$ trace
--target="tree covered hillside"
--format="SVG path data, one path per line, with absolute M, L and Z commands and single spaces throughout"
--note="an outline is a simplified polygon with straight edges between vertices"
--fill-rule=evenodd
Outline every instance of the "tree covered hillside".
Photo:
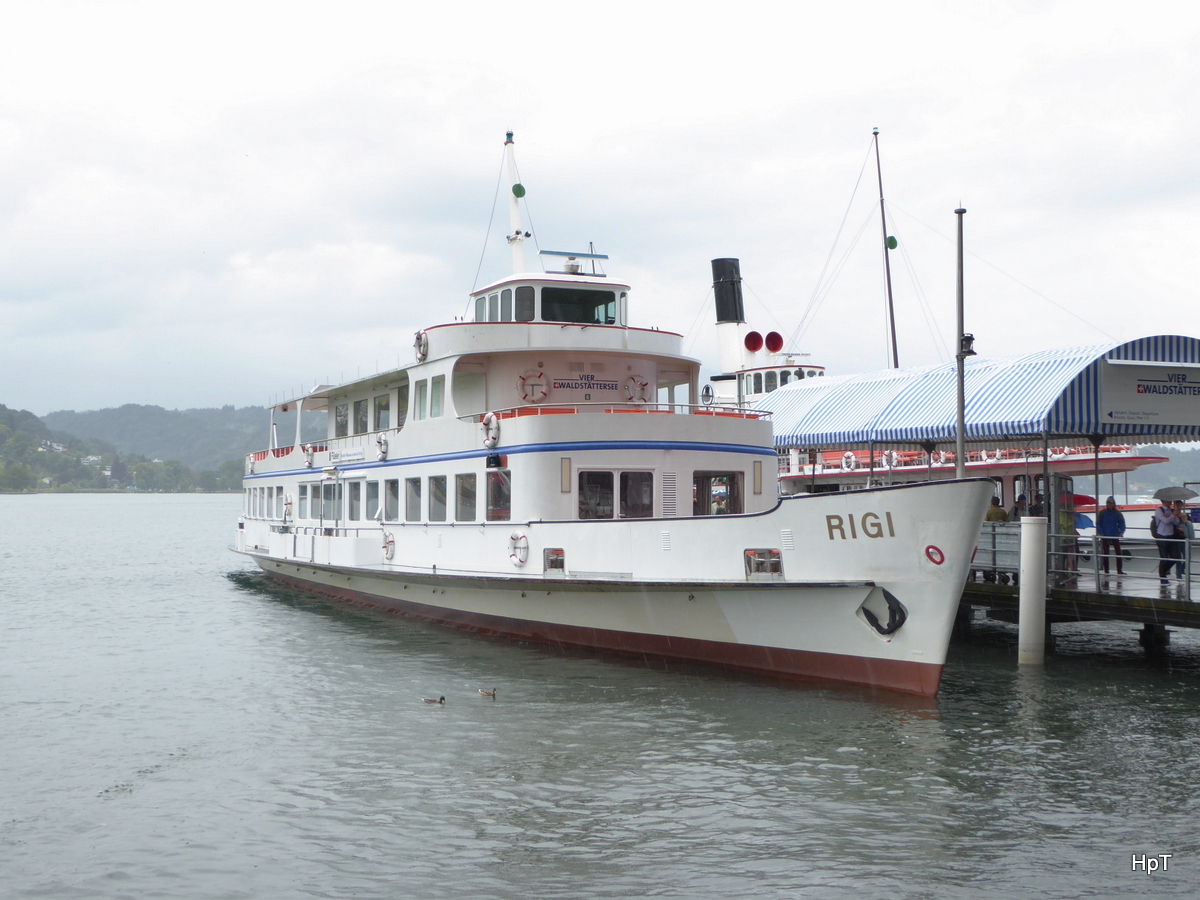
M 122 453 L 136 453 L 152 458 L 177 460 L 194 469 L 216 470 L 224 463 L 268 446 L 268 411 L 261 407 L 236 408 L 230 405 L 207 409 L 168 410 L 161 407 L 128 404 L 121 407 L 81 412 L 67 411 L 53 412 L 41 418 L 46 425 L 82 437 L 105 441 Z M 319 440 L 325 436 L 324 413 L 305 416 L 305 440 Z M 292 414 L 277 416 L 279 444 L 290 445 L 294 436 L 295 420 Z

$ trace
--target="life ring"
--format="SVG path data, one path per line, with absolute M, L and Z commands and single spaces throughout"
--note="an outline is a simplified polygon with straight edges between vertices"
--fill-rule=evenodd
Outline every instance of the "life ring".
M 285 525 L 290 522 L 292 517 L 293 501 L 293 497 L 291 493 L 287 493 L 285 496 L 284 507 L 282 520 Z
M 925 554 L 928 560 L 934 564 L 939 566 L 943 564 L 945 560 L 945 556 L 941 549 L 935 545 L 927 545 L 925 549 Z
M 377 437 L 378 455 L 378 459 L 381 461 L 386 460 L 388 455 L 388 442 L 386 438 L 381 435 Z
M 255 462 L 253 458 L 248 460 L 248 474 L 252 475 L 255 474 Z
M 393 559 L 395 551 L 395 543 L 393 534 L 385 531 L 383 538 L 382 548 L 385 559 L 389 560 Z
M 308 468 L 312 468 L 314 464 L 314 451 L 311 445 L 304 445 L 302 448 L 306 458 L 305 465 Z
M 528 403 L 539 403 L 547 398 L 549 391 L 548 379 L 543 371 L 529 371 L 519 377 L 516 385 L 518 393 L 522 401 Z
M 500 418 L 493 412 L 488 412 L 481 418 L 481 425 L 484 435 L 483 444 L 486 449 L 493 449 L 498 445 L 500 433 Z
M 937 465 L 944 465 L 947 460 L 947 454 L 943 451 L 935 451 L 931 456 L 931 461 Z
M 852 471 L 858 467 L 858 461 L 856 455 L 851 451 L 846 451 L 843 455 L 841 461 L 841 467 L 843 471 Z
M 883 457 L 883 463 L 889 469 L 894 468 L 899 464 L 900 458 L 898 452 L 894 450 L 889 450 L 884 452 Z
M 422 362 L 427 358 L 429 350 L 428 337 L 426 331 L 419 331 L 415 333 L 414 344 L 415 355 L 418 362 Z
M 514 531 L 510 536 L 508 543 L 509 554 L 509 558 L 513 565 L 520 566 L 525 565 L 528 559 L 529 549 L 529 543 L 526 535 L 519 531 Z
M 650 386 L 648 381 L 639 375 L 632 375 L 626 381 L 625 388 L 628 402 L 644 403 L 650 399 Z

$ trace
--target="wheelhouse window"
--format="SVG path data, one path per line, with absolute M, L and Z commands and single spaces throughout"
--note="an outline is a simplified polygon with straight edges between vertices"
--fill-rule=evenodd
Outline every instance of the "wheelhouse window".
M 406 521 L 416 522 L 421 520 L 421 478 L 406 478 L 406 488 L 405 515 Z
M 494 293 L 489 295 L 488 300 L 488 321 L 493 322 L 499 321 L 499 293 Z
M 308 519 L 308 485 L 300 485 L 298 489 L 298 508 L 297 519 Z
M 447 520 L 447 476 L 429 476 L 429 520 L 433 522 L 442 522 Z
M 546 321 L 591 324 L 616 324 L 616 292 L 560 287 L 542 287 L 542 319 Z
M 348 435 L 349 413 L 349 403 L 340 403 L 335 405 L 335 437 L 344 437 Z
M 773 371 L 769 371 L 764 374 L 765 390 L 767 393 L 772 392 L 777 389 L 777 373 Z
M 351 482 L 348 486 L 348 504 L 347 519 L 351 521 L 357 521 L 361 519 L 361 510 L 362 488 L 363 486 L 361 482 Z
M 379 482 L 375 481 L 366 483 L 366 518 L 370 520 L 374 520 L 379 512 Z
M 426 418 L 427 380 L 422 380 L 415 383 L 413 410 L 413 416 L 414 420 L 422 420 Z
M 389 428 L 390 412 L 390 394 L 385 394 L 374 398 L 374 431 L 381 431 Z
M 620 472 L 620 518 L 647 518 L 653 516 L 653 475 L 649 472 Z
M 513 310 L 512 301 L 512 289 L 506 289 L 501 292 L 501 308 L 500 315 L 501 321 L 508 322 L 512 321 L 512 314 Z
M 789 383 L 790 377 L 790 370 L 782 370 L 779 374 L 779 383 L 781 387 Z
M 465 522 L 474 521 L 476 516 L 476 473 L 467 473 L 456 475 L 456 521 Z
M 741 472 L 695 472 L 693 476 L 694 516 L 742 513 Z
M 753 373 L 753 389 L 752 393 L 759 394 L 763 392 L 763 384 L 762 373 L 758 372 Z
M 433 378 L 431 383 L 430 404 L 430 417 L 433 418 L 442 416 L 444 408 L 445 384 L 445 376 L 441 375 Z
M 580 471 L 578 477 L 578 518 L 583 519 L 612 519 L 614 514 L 613 473 L 602 471 Z
M 385 487 L 385 519 L 389 521 L 399 521 L 399 479 L 393 479 L 384 481 Z
M 535 314 L 535 292 L 533 286 L 518 286 L 515 291 L 515 297 L 514 320 L 519 321 L 533 321 Z
M 353 433 L 358 434 L 367 433 L 369 425 L 369 401 L 365 399 L 354 401 L 353 408 Z
M 487 320 L 486 307 L 487 305 L 486 296 L 482 296 L 475 298 L 475 322 L 483 322 Z
M 486 516 L 488 521 L 509 521 L 511 516 L 511 482 L 510 471 L 505 469 L 487 471 L 487 503 Z
M 310 488 L 310 513 L 309 518 L 314 519 L 322 519 L 321 484 L 312 484 Z

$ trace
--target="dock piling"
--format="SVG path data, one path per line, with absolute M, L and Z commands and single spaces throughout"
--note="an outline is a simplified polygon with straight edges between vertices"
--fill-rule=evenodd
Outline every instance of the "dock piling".
M 1047 534 L 1047 519 L 1043 517 L 1021 517 L 1019 617 L 1018 626 L 1018 665 L 1042 665 L 1044 661 L 1046 626 L 1045 606 L 1046 602 Z

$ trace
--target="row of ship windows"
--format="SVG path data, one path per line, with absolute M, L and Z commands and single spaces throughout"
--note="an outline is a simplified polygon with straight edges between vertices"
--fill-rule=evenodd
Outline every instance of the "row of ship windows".
M 382 503 L 382 521 L 400 521 L 401 490 L 403 485 L 404 522 L 447 522 L 452 506 L 456 522 L 477 522 L 477 473 L 461 473 L 450 478 L 445 475 L 371 481 L 325 482 L 299 485 L 293 516 L 298 520 L 346 521 L 350 522 L 379 520 Z M 654 516 L 654 475 L 646 471 L 579 470 L 578 474 L 578 519 L 647 518 Z M 693 477 L 693 516 L 742 513 L 742 472 L 694 472 Z M 485 521 L 509 521 L 511 513 L 511 477 L 508 469 L 489 470 L 485 476 Z M 254 518 L 285 519 L 287 501 L 283 486 L 266 486 L 245 489 L 245 513 Z
M 807 377 L 818 377 L 824 374 L 823 370 L 809 369 L 795 369 L 794 373 L 790 370 L 759 372 L 739 374 L 739 378 L 742 382 L 741 391 L 742 395 L 770 392 L 789 383 L 791 379 L 801 380 Z
M 614 291 L 548 286 L 541 288 L 541 321 L 549 322 L 616 325 L 622 314 Z M 529 322 L 538 319 L 535 303 L 535 289 L 531 286 L 519 286 L 514 290 L 508 289 L 475 297 L 475 322 Z M 621 292 L 621 305 L 626 299 L 626 294 Z

